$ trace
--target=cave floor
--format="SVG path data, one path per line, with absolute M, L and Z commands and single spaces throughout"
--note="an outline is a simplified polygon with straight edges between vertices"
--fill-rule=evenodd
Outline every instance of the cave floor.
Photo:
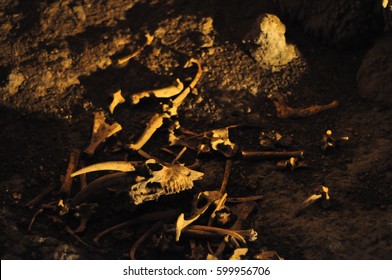
M 111 160 L 144 160 L 141 156 L 121 147 L 135 141 L 142 133 L 151 116 L 159 110 L 161 100 L 151 98 L 133 106 L 127 101 L 118 106 L 113 114 L 109 114 L 107 108 L 111 101 L 110 94 L 119 89 L 123 90 L 125 98 L 136 92 L 169 85 L 179 76 L 187 86 L 195 73 L 195 68 L 183 69 L 184 63 L 191 57 L 197 58 L 203 66 L 203 76 L 197 85 L 198 95 L 190 94 L 179 109 L 178 119 L 183 129 L 198 133 L 233 125 L 239 126 L 230 130 L 230 140 L 238 145 L 240 150 L 264 151 L 259 142 L 260 133 L 274 131 L 293 140 L 285 147 L 274 150 L 305 150 L 304 161 L 309 167 L 292 171 L 276 169 L 277 160 L 254 159 L 248 160 L 234 155 L 227 189 L 228 197 L 244 197 L 262 195 L 262 199 L 255 201 L 254 209 L 242 227 L 257 230 L 257 241 L 247 243 L 249 250 L 245 258 L 251 259 L 263 250 L 276 251 L 283 259 L 392 259 L 392 206 L 391 111 L 371 102 L 359 98 L 356 86 L 356 73 L 366 49 L 340 51 L 321 43 L 294 26 L 288 26 L 287 39 L 297 46 L 302 55 L 279 72 L 274 73 L 261 69 L 250 57 L 240 39 L 257 13 L 238 13 L 229 5 L 227 12 L 189 6 L 179 8 L 152 3 L 138 4 L 128 11 L 128 16 L 121 25 L 129 24 L 135 38 L 134 49 L 143 42 L 143 34 L 162 26 L 168 28 L 171 42 L 165 44 L 159 41 L 147 47 L 123 68 L 109 67 L 79 78 L 83 98 L 65 114 L 53 115 L 40 112 L 39 103 L 29 107 L 38 109 L 27 112 L 7 106 L 0 106 L 0 175 L 0 199 L 1 203 L 0 230 L 0 248 L 2 259 L 53 259 L 60 255 L 85 259 L 127 259 L 132 246 L 155 222 L 145 222 L 110 233 L 97 245 L 92 241 L 98 233 L 109 227 L 145 214 L 173 209 L 182 212 L 189 212 L 193 195 L 201 191 L 219 190 L 224 175 L 226 158 L 218 152 L 200 155 L 189 149 L 179 161 L 189 166 L 198 158 L 197 170 L 204 173 L 204 180 L 196 181 L 193 189 L 133 206 L 127 192 L 101 190 L 90 196 L 87 202 L 98 204 L 84 232 L 76 234 L 88 245 L 83 244 L 67 232 L 67 228 L 76 229 L 77 219 L 71 215 L 60 216 L 48 209 L 38 215 L 29 232 L 28 227 L 39 206 L 29 207 L 25 204 L 49 186 L 55 188 L 40 203 L 56 203 L 66 197 L 57 193 L 66 171 L 72 148 L 85 149 L 90 140 L 94 112 L 104 109 L 110 122 L 119 122 L 124 129 L 100 146 L 93 157 L 82 156 L 83 161 L 88 164 Z M 177 243 L 173 242 L 173 234 L 158 232 L 143 242 L 136 255 L 140 259 L 191 259 L 190 238 L 185 236 Z M 273 102 L 267 96 L 278 93 L 285 96 L 290 107 L 301 108 L 338 100 L 339 106 L 312 116 L 286 119 L 278 118 Z M 188 31 L 199 24 L 200 18 L 212 17 L 214 21 L 213 47 L 201 48 L 183 31 L 173 32 L 180 24 L 177 17 L 188 24 Z M 161 149 L 168 148 L 167 129 L 169 123 L 163 125 L 142 149 L 165 162 L 171 162 L 175 156 Z M 349 136 L 349 141 L 325 153 L 321 148 L 320 142 L 326 130 L 331 130 L 336 137 Z M 330 205 L 315 203 L 299 211 L 305 199 L 319 191 L 321 184 L 329 187 Z M 205 257 L 207 245 L 205 239 L 195 238 L 194 243 L 200 250 L 200 255 Z M 164 222 L 168 226 L 175 224 L 176 217 Z M 77 191 L 80 182 L 75 179 L 73 196 Z M 182 147 L 169 147 L 177 155 Z M 87 181 L 97 178 L 97 174 L 88 174 Z M 54 222 L 52 216 L 58 216 L 62 222 Z

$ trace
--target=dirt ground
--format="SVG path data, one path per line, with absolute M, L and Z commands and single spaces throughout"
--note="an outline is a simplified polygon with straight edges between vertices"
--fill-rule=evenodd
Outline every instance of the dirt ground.
M 4 53 L 1 57 L 0 78 L 2 100 L 0 104 L 0 198 L 1 204 L 0 227 L 0 254 L 3 259 L 128 259 L 130 247 L 155 223 L 147 221 L 112 232 L 101 239 L 99 245 L 92 242 L 95 236 L 109 227 L 145 214 L 172 210 L 189 213 L 193 195 L 204 190 L 219 190 L 225 171 L 226 158 L 220 153 L 199 154 L 188 149 L 179 161 L 188 166 L 198 160 L 197 170 L 204 173 L 203 180 L 196 181 L 193 189 L 133 206 L 127 191 L 100 190 L 89 197 L 88 202 L 97 204 L 84 232 L 76 234 L 86 245 L 69 233 L 78 226 L 78 220 L 71 214 L 61 216 L 55 211 L 47 209 L 37 216 L 29 231 L 29 223 L 42 204 L 57 205 L 60 199 L 67 201 L 67 196 L 59 193 L 73 148 L 84 150 L 90 142 L 94 113 L 103 109 L 110 123 L 119 122 L 123 129 L 100 146 L 93 157 L 80 155 L 85 164 L 114 160 L 144 161 L 142 156 L 123 147 L 135 142 L 154 113 L 159 112 L 161 100 L 151 98 L 133 106 L 129 101 L 132 93 L 169 86 L 179 77 L 187 87 L 196 72 L 195 67 L 182 68 L 190 58 L 199 59 L 203 69 L 202 78 L 196 86 L 197 94 L 190 94 L 179 108 L 178 119 L 182 128 L 198 133 L 233 125 L 240 125 L 230 130 L 230 140 L 244 151 L 263 151 L 268 149 L 260 145 L 260 134 L 275 131 L 290 140 L 282 146 L 269 148 L 275 151 L 305 150 L 304 161 L 309 167 L 292 171 L 277 169 L 277 159 L 245 159 L 238 155 L 234 156 L 227 188 L 228 197 L 261 196 L 242 228 L 258 231 L 257 241 L 247 243 L 249 250 L 244 258 L 252 259 L 263 250 L 276 251 L 283 259 L 392 259 L 392 135 L 392 112 L 388 107 L 359 98 L 356 80 L 357 71 L 371 43 L 344 50 L 335 48 L 304 32 L 299 25 L 281 19 L 287 26 L 286 39 L 298 48 L 301 55 L 277 72 L 262 68 L 252 57 L 242 40 L 258 16 L 265 12 L 280 14 L 273 5 L 255 1 L 243 6 L 237 1 L 179 1 L 128 1 L 127 7 L 113 0 L 104 5 L 87 6 L 90 1 L 16 1 L 3 1 L 1 29 L 7 31 L 0 41 Z M 175 225 L 176 217 L 166 220 L 162 229 L 143 242 L 136 254 L 137 259 L 182 259 L 197 258 L 191 253 L 189 236 L 174 242 L 169 227 Z M 283 119 L 278 117 L 270 95 L 282 95 L 292 107 L 301 108 L 338 101 L 340 106 L 309 117 Z M 170 162 L 176 157 L 161 149 L 168 148 L 167 127 L 166 122 L 142 149 L 165 162 Z M 124 67 L 115 66 L 115 60 L 136 50 L 145 43 L 145 33 L 154 34 L 154 41 Z M 348 141 L 326 152 L 321 149 L 321 139 L 328 129 L 337 137 L 348 136 Z M 303 201 L 320 190 L 322 185 L 329 187 L 330 205 L 315 203 L 303 209 Z M 119 105 L 111 115 L 107 109 L 113 93 L 120 89 L 128 102 Z M 54 187 L 35 207 L 25 205 L 48 187 Z M 207 248 L 205 240 L 194 238 L 201 259 L 206 257 Z M 74 182 L 72 196 L 76 195 L 81 182 L 77 178 Z M 88 183 L 100 176 L 96 173 L 87 176 Z M 169 147 L 177 155 L 182 147 Z

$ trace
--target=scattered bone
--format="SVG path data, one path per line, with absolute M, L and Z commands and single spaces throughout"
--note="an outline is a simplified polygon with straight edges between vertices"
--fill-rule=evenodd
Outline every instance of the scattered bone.
M 242 158 L 247 159 L 273 159 L 284 158 L 299 157 L 303 157 L 304 153 L 303 149 L 298 151 L 285 151 L 281 152 L 269 151 L 243 151 L 241 152 Z
M 185 213 L 181 213 L 177 219 L 176 224 L 176 236 L 175 240 L 178 242 L 181 235 L 182 230 L 195 221 L 199 218 L 201 214 L 195 215 L 189 219 L 185 221 L 184 214 Z
M 111 125 L 110 125 L 105 122 L 106 118 L 103 112 L 96 112 L 94 115 L 94 124 L 93 128 L 91 141 L 89 145 L 85 150 L 84 152 L 91 156 L 93 155 L 98 146 L 108 138 L 118 132 L 122 130 L 122 129 L 121 125 L 116 122 Z
M 327 151 L 332 149 L 336 147 L 349 140 L 349 136 L 345 136 L 337 138 L 333 137 L 332 132 L 331 130 L 327 130 L 324 134 L 321 141 L 321 148 L 323 151 Z
M 293 143 L 293 137 L 290 135 L 283 135 L 273 130 L 272 131 L 266 132 L 262 131 L 259 138 L 260 142 L 259 142 L 263 149 L 287 148 L 289 148 Z
M 235 249 L 233 254 L 231 255 L 233 256 L 230 256 L 229 260 L 241 260 L 241 257 L 245 256 L 247 254 L 248 250 L 248 248 L 238 248 L 236 249 Z
M 169 126 L 168 130 L 169 134 L 168 138 L 169 146 L 172 146 L 177 144 L 180 139 L 180 138 L 175 135 L 175 130 L 179 129 L 181 127 L 179 122 L 180 121 L 176 120 Z
M 232 159 L 227 159 L 226 162 L 224 176 L 223 180 L 221 185 L 220 192 L 222 195 L 226 192 L 226 189 L 228 182 L 231 171 L 232 163 L 233 163 Z
M 183 148 L 180 152 L 175 158 L 172 162 L 172 164 L 174 164 L 179 161 L 179 160 L 183 155 L 186 151 L 187 149 L 187 147 L 183 147 Z
M 62 216 L 66 214 L 70 211 L 70 207 L 68 203 L 64 203 L 64 200 L 62 199 L 60 199 L 57 204 L 58 208 L 59 209 L 57 209 L 60 216 Z
M 143 133 L 140 137 L 135 144 L 130 144 L 129 148 L 133 150 L 138 150 L 142 148 L 148 141 L 152 136 L 158 128 L 162 126 L 164 118 L 170 118 L 173 116 L 177 115 L 177 110 L 187 96 L 195 86 L 201 77 L 202 73 L 201 65 L 198 60 L 191 58 L 189 63 L 197 65 L 198 71 L 194 78 L 188 87 L 184 90 L 182 92 L 179 96 L 175 98 L 171 105 L 172 106 L 163 105 L 163 113 L 158 114 L 158 113 L 154 114 Z
M 330 149 L 330 148 L 334 147 L 334 138 L 332 136 L 332 132 L 331 130 L 327 130 L 324 134 L 321 141 L 321 149 L 325 151 Z
M 212 255 L 210 253 L 207 259 L 216 259 L 214 260 L 222 259 L 222 255 L 226 247 L 226 246 L 230 241 L 230 236 L 228 235 L 226 235 L 215 251 Z
M 237 216 L 237 220 L 235 222 L 230 228 L 230 230 L 236 230 L 240 229 L 251 213 L 252 213 L 256 206 L 256 204 L 252 202 L 245 202 L 231 208 L 232 213 L 233 213 Z M 219 256 L 221 256 L 225 248 L 227 243 L 229 242 L 228 237 L 227 235 L 222 242 L 220 244 L 214 254 L 215 257 L 222 258 Z M 255 239 L 257 236 L 257 232 L 256 234 Z M 237 248 L 239 247 L 238 245 Z
M 107 229 L 101 232 L 94 238 L 94 243 L 98 244 L 100 239 L 111 232 L 127 227 L 137 225 L 143 223 L 160 220 L 169 220 L 177 216 L 178 215 L 178 211 L 172 209 L 170 210 L 155 212 L 153 212 L 142 215 L 130 220 L 114 226 Z
M 291 157 L 290 159 L 282 161 L 279 161 L 277 164 L 277 168 L 284 170 L 288 170 L 292 171 L 303 168 L 307 168 L 308 167 L 306 163 L 302 162 L 299 158 L 295 157 Z
M 32 227 L 38 215 L 42 213 L 44 210 L 45 209 L 41 208 L 37 210 L 34 214 L 29 224 L 28 228 L 28 232 L 31 232 Z
M 119 90 L 113 94 L 113 100 L 110 105 L 109 107 L 109 111 L 113 114 L 114 110 L 118 104 L 121 104 L 125 102 L 125 100 L 121 93 L 121 90 Z
M 184 217 L 184 213 L 181 213 L 177 220 L 176 225 L 176 241 L 179 241 L 180 236 L 183 229 L 195 221 L 208 209 L 210 205 L 221 198 L 221 194 L 217 191 L 207 191 L 199 193 L 195 196 L 192 202 L 192 211 L 190 216 L 186 221 Z M 205 201 L 205 204 L 199 207 L 199 203 L 203 201 Z
M 137 104 L 139 103 L 141 99 L 150 97 L 163 98 L 169 98 L 179 94 L 184 88 L 184 86 L 180 79 L 176 79 L 176 81 L 170 86 L 164 88 L 146 91 L 141 92 L 139 93 L 133 94 L 131 98 L 132 102 L 132 104 Z
M 325 209 L 325 208 L 329 208 L 331 204 L 329 192 L 329 188 L 323 185 L 321 185 L 320 190 L 316 193 L 311 195 L 306 199 L 303 202 L 302 206 L 296 211 L 295 215 L 297 216 L 303 213 L 303 210 L 308 207 L 312 204 L 318 201 L 322 202 L 321 203 L 321 207 Z
M 111 171 L 131 172 L 135 170 L 135 169 L 134 165 L 130 162 L 124 161 L 110 161 L 108 162 L 104 162 L 91 165 L 83 168 L 71 174 L 71 178 L 82 174 L 93 172 L 106 170 Z
M 121 172 L 117 172 L 115 173 L 106 175 L 99 178 L 90 183 L 87 187 L 80 191 L 70 202 L 70 207 L 74 207 L 78 205 L 87 199 L 93 193 L 106 188 L 111 187 L 115 185 L 125 185 L 130 184 L 131 181 L 127 173 Z
M 235 206 L 231 208 L 231 211 L 237 216 L 237 220 L 235 222 L 230 228 L 232 230 L 236 230 L 242 228 L 243 223 L 245 222 L 251 213 L 252 213 L 256 206 L 256 204 L 248 201 Z M 218 248 L 214 255 L 219 257 L 219 253 L 221 254 L 225 248 L 227 243 L 225 239 L 224 239 L 218 247 Z M 221 253 L 219 250 L 220 247 Z
M 215 201 L 215 208 L 212 213 L 211 212 L 210 218 L 208 222 L 208 226 L 211 226 L 215 218 L 216 218 L 217 212 L 225 208 L 225 204 L 227 196 L 227 193 L 224 193 L 220 192 L 221 196 L 219 200 Z
M 339 101 L 335 100 L 328 104 L 324 105 L 314 105 L 301 109 L 299 109 L 288 106 L 281 96 L 277 95 L 275 95 L 273 101 L 276 108 L 278 118 L 283 118 L 283 119 L 287 118 L 298 117 L 305 117 L 309 116 L 314 115 L 323 111 L 338 107 L 338 102 Z
M 80 187 L 82 191 L 84 189 L 86 188 L 88 184 L 87 183 L 87 176 L 84 172 L 84 174 L 81 174 L 79 179 L 80 183 Z M 83 168 L 85 167 L 85 163 L 83 162 L 84 161 L 80 162 L 80 167 Z
M 231 198 L 227 198 L 227 200 L 225 200 L 229 203 L 237 203 L 250 202 L 259 200 L 263 199 L 263 195 L 257 195 L 253 196 L 245 197 Z
M 88 244 L 84 241 L 77 235 L 76 234 L 69 226 L 65 225 L 64 221 L 62 221 L 58 216 L 54 216 L 53 215 L 49 216 L 52 220 L 55 223 L 59 224 L 63 226 L 65 231 L 77 240 L 78 242 L 82 244 L 88 248 L 93 249 L 93 247 L 92 246 Z
M 185 66 L 185 67 L 189 67 L 193 64 L 196 64 L 198 69 L 196 74 L 194 78 L 191 82 L 189 86 L 173 101 L 173 108 L 175 108 L 175 114 L 173 115 L 177 115 L 177 109 L 182 103 L 190 92 L 194 89 L 196 85 L 199 81 L 203 73 L 201 65 L 199 61 L 193 58 L 191 58 L 187 63 Z
M 143 150 L 140 149 L 136 152 L 143 157 L 148 160 L 154 160 L 158 163 L 162 164 L 163 165 L 167 165 L 169 164 L 162 161 L 156 157 L 155 157 L 152 155 L 148 153 Z
M 219 260 L 220 258 L 212 254 L 207 254 L 207 256 L 206 260 Z
M 165 118 L 169 118 L 169 115 L 165 113 L 159 114 L 157 113 L 153 115 L 148 124 L 142 135 L 140 137 L 138 141 L 134 144 L 129 144 L 129 148 L 133 150 L 139 150 L 145 145 L 155 132 L 155 131 L 163 125 L 163 119 Z
M 212 149 L 219 151 L 225 155 L 227 157 L 231 157 L 237 152 L 238 148 L 238 146 L 231 142 L 229 138 L 229 132 L 228 128 L 224 128 L 222 129 L 212 130 L 211 145 Z
M 214 223 L 219 226 L 225 226 L 230 222 L 232 221 L 233 217 L 232 213 L 230 211 L 226 206 L 225 208 L 221 208 L 220 210 L 215 212 Z
M 231 228 L 232 229 L 239 229 L 241 228 L 243 223 L 248 219 L 249 215 L 253 212 L 257 205 L 256 203 L 252 202 L 246 202 L 239 204 L 231 208 L 232 212 L 237 216 L 237 220 L 236 221 Z
M 78 227 L 74 231 L 75 233 L 79 233 L 84 231 L 86 228 L 87 223 L 91 216 L 95 213 L 94 209 L 99 205 L 95 203 L 83 203 L 75 207 L 76 209 L 76 211 L 74 215 L 80 219 L 80 222 Z
M 41 202 L 43 198 L 55 189 L 54 185 L 50 185 L 46 188 L 39 194 L 33 199 L 27 203 L 26 202 L 26 206 L 34 206 L 40 203 Z
M 183 233 L 189 233 L 193 234 L 198 235 L 201 237 L 206 236 L 204 237 L 219 236 L 224 236 L 228 235 L 235 239 L 236 241 L 241 243 L 240 246 L 242 246 L 246 245 L 246 240 L 253 242 L 257 239 L 257 232 L 252 229 L 248 230 L 233 230 L 207 226 L 199 225 L 189 225 L 189 226 L 183 229 Z
M 135 258 L 136 252 L 137 250 L 144 241 L 159 229 L 163 226 L 163 221 L 158 221 L 152 226 L 135 242 L 130 251 L 130 256 L 131 260 L 136 260 L 136 256 Z
M 63 193 L 67 193 L 65 194 L 70 195 L 71 191 L 72 183 L 72 173 L 74 172 L 78 165 L 79 161 L 80 151 L 77 149 L 73 149 L 70 154 L 70 158 L 68 167 L 66 173 L 65 178 L 60 190 Z
M 147 33 L 145 36 L 146 37 L 146 41 L 145 44 L 135 51 L 135 52 L 121 58 L 117 60 L 117 64 L 118 66 L 122 66 L 126 64 L 128 61 L 137 56 L 143 51 L 145 47 L 151 44 L 154 38 L 154 37 Z
M 170 149 L 165 147 L 161 148 L 161 151 L 163 151 L 173 156 L 177 156 L 177 153 L 176 153 Z
M 150 200 L 154 200 L 163 195 L 168 195 L 177 193 L 189 189 L 193 188 L 193 181 L 202 179 L 204 174 L 190 169 L 182 165 L 175 165 L 165 166 L 160 164 L 162 168 L 158 171 L 149 170 L 152 177 L 147 180 L 142 181 L 132 186 L 129 193 L 135 205 L 137 205 Z M 158 163 L 154 160 L 147 160 L 146 165 L 148 168 L 148 164 L 153 164 Z
M 308 198 L 304 200 L 303 205 L 304 203 L 304 207 L 307 207 L 313 203 L 321 198 L 323 196 L 320 194 L 312 194 L 312 195 L 308 197 Z

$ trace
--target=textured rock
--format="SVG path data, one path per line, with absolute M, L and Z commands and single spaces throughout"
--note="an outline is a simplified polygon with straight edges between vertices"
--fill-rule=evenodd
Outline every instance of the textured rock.
M 0 42 L 3 47 L 0 53 L 0 102 L 25 111 L 43 111 L 53 113 L 66 112 L 81 96 L 83 89 L 80 85 L 80 76 L 88 76 L 100 69 L 105 69 L 112 64 L 111 57 L 131 43 L 131 33 L 128 27 L 117 27 L 118 22 L 125 20 L 127 11 L 133 7 L 139 0 L 123 1 L 84 0 L 46 1 L 42 0 L 21 2 L 8 0 L 0 2 Z
M 294 59 L 298 57 L 298 52 L 294 45 L 288 44 L 287 45 L 285 35 L 286 29 L 285 25 L 281 22 L 277 16 L 270 14 L 262 14 L 256 21 L 253 27 L 246 35 L 244 39 L 245 43 L 250 43 L 250 52 L 254 59 L 259 62 L 262 67 L 274 71 L 278 70 Z
M 275 0 L 277 5 L 283 14 L 292 20 L 299 21 L 306 31 L 319 37 L 326 43 L 336 46 L 340 48 L 352 47 L 358 44 L 372 40 L 376 32 L 382 31 L 382 17 L 379 11 L 379 6 L 377 2 L 372 0 Z
M 365 98 L 376 101 L 385 106 L 392 106 L 392 50 L 392 38 L 384 38 L 376 43 L 374 47 L 366 54 L 358 71 L 357 76 L 358 87 L 360 95 Z
M 80 97 L 73 93 L 68 94 L 70 87 L 76 85 L 80 84 L 80 77 L 89 75 L 100 69 L 105 69 L 112 64 L 111 56 L 123 49 L 125 45 L 130 43 L 132 37 L 125 31 L 114 34 L 101 34 L 92 40 L 87 36 L 79 36 L 78 40 L 67 42 L 62 40 L 53 45 L 50 50 L 46 49 L 35 50 L 35 55 L 21 62 L 16 62 L 8 76 L 5 84 L 0 89 L 1 102 L 9 103 L 18 108 L 30 111 L 29 107 L 33 104 L 40 104 L 40 108 L 47 112 L 56 113 L 61 109 L 66 111 L 68 106 L 77 101 Z M 75 101 L 65 102 L 64 99 L 72 99 Z M 105 39 L 105 36 L 111 39 Z
M 40 36 L 41 39 L 47 39 L 52 40 L 55 38 L 62 38 L 68 36 L 72 36 L 85 31 L 87 27 L 104 25 L 102 26 L 111 26 L 115 25 L 117 21 L 124 20 L 126 12 L 133 7 L 138 0 L 126 1 L 108 0 L 86 0 L 82 1 L 67 0 L 63 1 L 56 1 L 47 5 L 38 5 L 37 10 L 40 19 L 32 26 Z M 61 25 L 61 29 L 57 28 Z

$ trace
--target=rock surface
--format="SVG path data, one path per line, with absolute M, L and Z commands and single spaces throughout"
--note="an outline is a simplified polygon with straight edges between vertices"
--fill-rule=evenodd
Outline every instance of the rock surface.
M 298 57 L 298 52 L 295 46 L 291 44 L 287 44 L 285 36 L 286 28 L 285 26 L 278 17 L 272 14 L 263 14 L 258 17 L 254 25 L 247 35 L 245 36 L 244 41 L 252 44 L 250 51 L 254 59 L 259 62 L 262 67 L 276 71 L 294 59 Z
M 300 22 L 306 32 L 313 34 L 322 39 L 324 43 L 336 46 L 342 48 L 353 47 L 373 39 L 376 32 L 382 31 L 382 17 L 380 12 L 378 3 L 372 0 L 349 0 L 345 1 L 337 0 L 275 0 L 282 13 L 290 19 Z
M 392 51 L 392 38 L 385 38 L 375 43 L 377 44 L 366 54 L 358 71 L 357 78 L 359 93 L 364 98 L 376 101 L 385 106 L 392 106 Z
M 47 3 L 41 0 L 24 3 L 20 1 L 1 1 L 0 6 L 0 43 L 3 47 L 0 56 L 1 73 L 0 80 L 0 98 L 2 103 L 20 109 L 28 111 L 35 111 L 34 104 L 40 104 L 39 111 L 51 113 L 60 113 L 69 109 L 74 102 L 70 101 L 80 99 L 80 86 L 72 89 L 72 86 L 79 85 L 81 76 L 86 76 L 100 69 L 104 69 L 113 64 L 110 57 L 120 51 L 130 43 L 130 30 L 126 28 L 114 27 L 125 18 L 127 12 L 138 1 L 90 0 L 80 2 L 70 0 Z

